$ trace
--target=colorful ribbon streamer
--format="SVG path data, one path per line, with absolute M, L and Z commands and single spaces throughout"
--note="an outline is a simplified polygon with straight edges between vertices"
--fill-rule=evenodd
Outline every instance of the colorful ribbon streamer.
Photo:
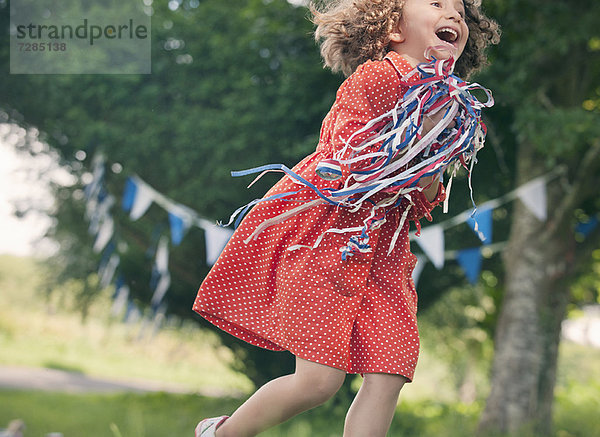
M 369 202 L 372 213 L 364 223 L 360 235 L 351 237 L 346 247 L 341 249 L 343 260 L 357 252 L 367 252 L 371 250 L 368 243 L 370 231 L 382 225 L 389 210 L 400 205 L 405 198 L 409 201 L 407 208 L 412 206 L 411 192 L 424 190 L 418 183 L 424 178 L 439 175 L 445 170 L 451 168 L 451 181 L 459 166 L 467 168 L 471 188 L 471 170 L 476 161 L 476 154 L 483 146 L 487 129 L 481 119 L 482 108 L 494 106 L 492 92 L 476 83 L 468 83 L 453 74 L 454 59 L 440 60 L 433 58 L 430 62 L 422 64 L 402 79 L 402 84 L 409 89 L 393 109 L 369 122 L 345 140 L 343 148 L 336 152 L 333 158 L 321 161 L 315 172 L 324 180 L 336 180 L 342 177 L 342 169 L 347 168 L 349 173 L 340 189 L 321 190 L 282 164 L 273 164 L 237 172 L 232 172 L 232 176 L 239 176 L 270 171 L 282 171 L 306 188 L 316 193 L 321 200 L 340 207 L 349 208 L 353 212 L 364 206 L 364 202 Z M 297 191 L 256 200 L 238 210 L 232 215 L 229 224 L 237 217 L 236 226 L 247 211 L 254 205 L 261 202 L 295 195 Z M 425 120 L 432 117 L 440 120 L 427 131 Z M 372 200 L 377 193 L 385 193 L 390 196 L 377 203 Z M 358 145 L 353 145 L 353 139 L 358 136 L 365 136 L 369 139 Z M 477 90 L 482 91 L 487 99 L 482 102 L 472 93 Z M 398 228 L 402 227 L 406 214 L 404 214 Z M 276 217 L 269 220 L 274 223 L 281 221 Z

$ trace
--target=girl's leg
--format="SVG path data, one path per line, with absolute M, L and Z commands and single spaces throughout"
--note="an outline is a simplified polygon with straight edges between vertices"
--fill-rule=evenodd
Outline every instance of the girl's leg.
M 399 393 L 406 380 L 403 376 L 379 373 L 364 374 L 364 381 L 347 414 L 344 429 L 344 437 L 384 437 L 391 424 L 397 404 Z
M 345 371 L 297 358 L 295 373 L 275 379 L 262 387 L 256 392 L 227 419 L 218 429 L 216 433 L 216 437 L 226 437 L 231 436 L 240 437 L 253 436 L 300 413 L 323 403 L 333 396 L 340 388 L 345 378 Z

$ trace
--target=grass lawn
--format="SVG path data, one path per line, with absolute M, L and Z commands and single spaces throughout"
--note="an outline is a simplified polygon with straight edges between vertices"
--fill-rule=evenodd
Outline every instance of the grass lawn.
M 146 437 L 191 436 L 198 420 L 202 417 L 219 415 L 233 411 L 241 400 L 228 398 L 210 398 L 191 395 L 181 395 L 161 393 L 145 394 L 115 394 L 111 395 L 50 393 L 46 392 L 0 391 L 0 424 L 19 417 L 27 424 L 26 436 L 43 436 L 51 432 L 60 432 L 66 437 Z M 392 437 L 469 437 L 474 435 L 482 404 L 477 402 L 469 405 L 457 403 L 438 403 L 431 400 L 400 403 L 389 434 Z M 586 389 L 572 387 L 557 397 L 556 431 L 551 437 L 594 437 L 600 435 L 600 425 L 598 392 L 600 384 Z M 341 437 L 344 417 L 348 405 L 335 399 L 322 407 L 308 412 L 262 434 L 261 437 Z M 521 437 L 530 437 L 524 433 Z
M 92 437 L 96 436 L 157 437 L 193 435 L 193 430 L 201 411 L 216 415 L 218 409 L 225 408 L 232 409 L 236 401 L 214 398 L 203 398 L 191 395 L 175 395 L 162 393 L 146 394 L 114 394 L 110 395 L 84 394 L 79 395 L 45 392 L 0 391 L 0 423 L 6 424 L 9 420 L 19 417 L 27 424 L 26 436 L 43 436 L 51 432 L 60 432 L 66 437 L 71 436 Z
M 111 303 L 109 290 L 95 301 L 90 311 L 91 315 L 83 324 L 79 313 L 73 311 L 68 292 L 54 291 L 48 297 L 41 282 L 43 277 L 40 266 L 30 259 L 7 256 L 0 256 L 0 351 L 0 364 L 50 368 L 77 371 L 91 376 L 146 379 L 185 385 L 191 391 L 249 392 L 253 386 L 246 377 L 230 370 L 228 364 L 232 358 L 228 350 L 220 345 L 215 334 L 206 330 L 201 330 L 192 322 L 165 327 L 153 336 L 139 324 L 127 325 L 109 318 Z
M 83 324 L 79 314 L 70 310 L 69 293 L 54 293 L 45 296 L 40 266 L 30 259 L 0 255 L 0 364 L 56 368 L 101 377 L 145 379 L 185 385 L 192 392 L 209 390 L 232 394 L 249 393 L 253 386 L 244 376 L 234 372 L 228 366 L 232 355 L 218 343 L 216 335 L 199 329 L 192 323 L 163 328 L 154 336 L 141 336 L 141 324 L 128 325 L 109 319 L 110 291 L 98 299 L 90 311 L 91 316 Z M 22 418 L 27 426 L 25 437 L 46 435 L 51 432 L 60 432 L 66 437 L 142 437 L 191 436 L 197 421 L 201 418 L 231 413 L 242 401 L 242 397 L 214 397 L 161 393 L 139 394 L 85 394 L 0 390 L 0 428 L 13 419 Z M 425 343 L 417 371 L 417 381 L 404 389 L 389 435 L 401 437 L 465 437 L 474 435 L 484 396 L 472 404 L 458 403 L 451 373 Z M 552 437 L 600 437 L 600 376 L 600 351 L 565 343 L 561 347 L 555 410 L 556 431 Z M 335 398 L 324 406 L 303 414 L 261 436 L 326 437 L 341 436 L 344 416 L 350 401 Z M 481 383 L 484 392 L 488 389 Z
M 162 437 L 169 436 L 191 436 L 197 422 L 201 416 L 215 416 L 233 410 L 241 400 L 222 398 L 209 398 L 190 395 L 157 394 L 75 395 L 41 392 L 0 391 L 0 423 L 6 423 L 17 416 L 27 423 L 27 436 L 43 436 L 50 432 L 59 432 L 66 436 Z M 397 416 L 390 432 L 391 436 L 437 436 L 450 435 L 463 436 L 471 434 L 476 423 L 477 406 L 458 411 L 452 410 L 447 406 L 422 404 L 421 415 L 417 414 L 413 406 L 402 410 Z M 333 400 L 323 407 L 303 414 L 280 426 L 261 434 L 266 437 L 326 437 L 341 436 L 346 406 Z M 441 430 L 451 425 L 455 434 L 440 434 Z

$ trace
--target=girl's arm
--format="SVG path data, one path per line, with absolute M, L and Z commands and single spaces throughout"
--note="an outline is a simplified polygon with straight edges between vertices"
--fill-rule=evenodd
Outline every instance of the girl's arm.
M 326 127 L 322 141 L 332 144 L 335 151 L 345 150 L 341 160 L 349 158 L 353 155 L 353 148 L 362 144 L 372 136 L 374 132 L 366 131 L 358 135 L 354 134 L 365 126 L 368 122 L 388 112 L 395 107 L 399 97 L 405 93 L 407 88 L 402 87 L 399 76 L 394 67 L 388 60 L 368 62 L 358 67 L 355 73 L 344 82 L 338 91 L 335 107 L 335 118 L 331 120 L 334 124 Z M 368 159 L 350 164 L 341 164 L 343 181 L 351 176 L 352 172 L 368 165 Z M 360 153 L 365 154 L 378 150 L 380 144 L 376 144 Z M 346 147 L 346 140 L 350 140 L 349 147 Z
M 431 202 L 437 197 L 439 190 L 439 181 L 440 175 L 439 174 L 430 176 L 421 179 L 418 184 L 420 187 L 424 187 L 422 192 L 425 196 L 428 201 Z M 436 124 L 440 122 L 443 117 L 445 111 L 442 109 L 437 112 L 437 113 L 430 116 L 425 116 L 423 122 L 423 135 L 430 131 Z
M 438 175 L 434 175 L 422 178 L 419 182 L 419 186 L 424 188 L 422 192 L 425 196 L 428 201 L 431 202 L 437 197 L 439 190 L 439 173 Z

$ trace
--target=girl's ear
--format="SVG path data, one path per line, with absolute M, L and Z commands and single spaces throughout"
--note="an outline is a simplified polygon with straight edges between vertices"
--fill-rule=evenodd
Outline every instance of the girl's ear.
M 404 42 L 405 39 L 402 33 L 401 27 L 399 21 L 394 27 L 392 32 L 389 34 L 389 38 L 390 42 L 396 43 L 400 43 Z

